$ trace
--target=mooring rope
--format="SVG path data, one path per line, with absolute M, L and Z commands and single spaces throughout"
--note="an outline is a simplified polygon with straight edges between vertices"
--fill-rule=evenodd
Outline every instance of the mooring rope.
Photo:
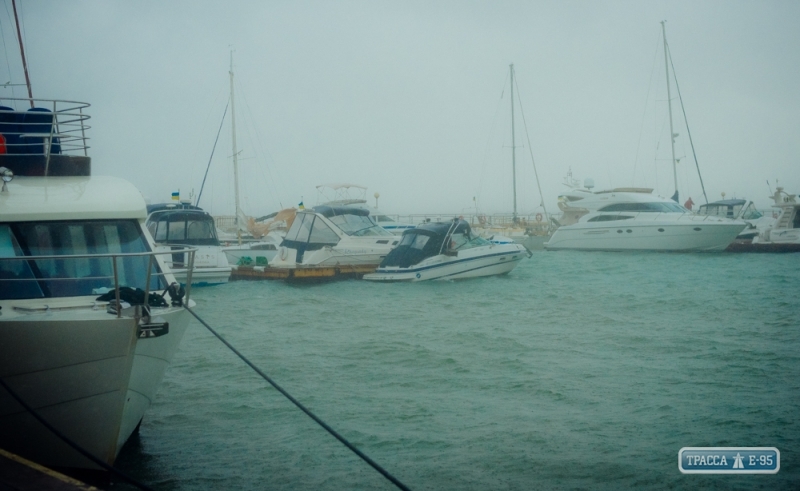
M 288 399 L 296 406 L 321 426 L 344 445 L 400 489 L 410 491 L 410 489 L 369 457 L 359 450 L 352 444 L 298 401 L 261 370 L 251 362 L 232 345 L 221 336 L 189 307 L 185 305 L 185 309 L 193 316 L 216 337 L 265 380 Z
M 50 431 L 56 436 L 92 462 L 109 472 L 122 478 L 136 487 L 145 491 L 154 491 L 153 489 L 131 477 L 115 467 L 109 465 L 98 458 L 72 440 L 50 424 L 34 409 L 28 404 L 0 378 L 0 384 L 21 406 Z

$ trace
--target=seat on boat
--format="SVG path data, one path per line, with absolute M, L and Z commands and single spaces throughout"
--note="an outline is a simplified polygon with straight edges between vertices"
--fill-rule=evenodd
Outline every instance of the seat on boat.
M 25 134 L 49 134 L 53 133 L 54 116 L 49 109 L 38 107 L 34 107 L 29 109 L 23 116 L 21 130 Z M 21 139 L 25 149 L 24 153 L 40 155 L 46 153 L 45 143 L 47 139 L 40 137 L 25 137 Z M 61 149 L 58 137 L 54 137 L 50 146 L 50 154 L 61 154 Z
M 0 106 L 0 133 L 5 137 L 6 154 L 14 154 L 21 153 L 20 140 L 19 136 L 20 132 L 18 121 L 18 114 L 15 113 L 13 108 L 5 106 Z

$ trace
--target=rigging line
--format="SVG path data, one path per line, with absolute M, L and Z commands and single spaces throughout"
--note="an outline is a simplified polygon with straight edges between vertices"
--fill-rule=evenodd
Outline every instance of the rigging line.
M 652 89 L 653 79 L 655 73 L 661 37 L 659 35 L 653 59 L 653 63 L 645 102 L 643 114 L 640 126 L 640 132 L 639 134 L 634 162 L 634 166 L 631 185 L 635 187 L 636 169 L 638 162 L 639 153 L 640 151 L 645 119 L 647 112 L 647 107 L 649 99 L 649 95 Z
M 4 23 L 0 22 L 0 40 L 2 38 L 5 57 L 8 73 L 10 83 L 12 76 L 9 59 L 7 43 L 5 43 L 5 31 L 3 28 L 3 24 Z M 5 9 L 9 19 L 11 19 L 10 11 L 9 13 L 8 8 L 8 4 L 4 2 Z M 12 93 L 12 97 L 14 97 L 14 88 L 15 84 L 11 85 Z
M 184 305 L 185 309 L 244 362 L 270 384 L 306 414 L 347 447 L 400 489 L 405 490 L 411 490 L 370 458 L 359 450 L 343 437 L 310 411 L 251 362 L 201 318 L 188 306 Z
M 83 448 L 50 424 L 34 409 L 30 406 L 14 391 L 10 388 L 2 378 L 0 378 L 0 384 L 21 406 L 44 426 L 56 436 L 84 456 L 100 467 L 122 478 L 134 486 L 146 491 L 155 491 L 146 485 L 141 483 L 120 470 L 102 461 Z
M 28 72 L 27 63 L 23 45 L 22 33 L 20 30 L 20 26 L 17 14 L 16 0 L 12 0 L 12 5 L 14 13 L 14 17 L 16 25 L 18 42 L 19 42 L 20 52 L 21 57 L 23 65 L 24 73 L 27 86 L 28 94 L 30 101 L 31 109 L 34 105 L 30 80 Z
M 548 214 L 545 206 L 537 169 L 532 151 L 532 144 L 531 144 L 522 102 L 521 99 L 521 93 L 516 80 L 515 83 L 517 90 L 517 97 L 519 104 L 524 126 L 529 150 L 538 189 L 540 194 L 540 205 L 544 212 L 545 218 L 547 218 Z
M 204 176 L 198 196 L 196 201 L 195 206 L 199 206 L 200 199 L 202 195 L 203 190 L 210 167 L 213 157 L 218 140 L 223 126 L 224 120 L 230 101 L 229 101 L 225 108 L 224 112 L 212 150 Z
M 251 124 L 258 130 L 257 126 L 257 121 L 253 116 L 251 107 L 246 97 L 246 92 L 241 88 L 241 84 L 238 79 L 234 82 L 239 88 L 239 93 L 244 101 L 245 106 L 248 110 L 248 114 L 250 117 Z M 278 194 L 275 184 L 276 181 L 272 174 L 270 166 L 266 164 L 267 173 L 269 178 L 265 179 L 272 189 L 273 196 L 277 198 Z M 268 156 L 275 164 L 275 160 L 267 148 L 266 150 L 258 136 L 259 133 L 256 133 L 257 137 L 253 139 L 257 142 L 262 154 Z M 279 198 L 277 199 L 280 209 L 284 209 L 281 201 Z M 250 128 L 246 126 L 246 130 L 248 131 L 248 137 L 250 134 Z M 263 176 L 263 169 L 259 169 Z
M 506 82 L 510 76 L 510 73 L 505 75 L 503 87 L 501 94 L 498 100 L 495 112 L 487 139 L 483 154 L 481 169 L 481 178 L 479 182 L 479 186 L 477 195 L 480 199 L 481 193 L 481 186 L 484 181 L 483 177 L 486 169 L 487 157 L 489 150 L 489 146 L 498 118 L 504 96 Z M 477 207 L 477 201 L 476 204 L 476 213 L 478 212 Z
M 701 186 L 706 204 L 708 204 L 708 200 L 699 167 L 699 164 L 696 157 L 695 149 L 689 128 L 688 121 L 679 86 L 672 58 L 671 57 L 671 50 L 668 49 L 670 64 L 672 66 L 673 76 L 681 105 L 681 108 L 683 113 L 688 136 L 692 150 Z

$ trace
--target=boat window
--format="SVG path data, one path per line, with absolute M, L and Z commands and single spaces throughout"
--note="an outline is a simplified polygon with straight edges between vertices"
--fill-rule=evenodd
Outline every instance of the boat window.
M 38 296 L 29 292 L 23 298 L 78 296 L 98 294 L 98 290 L 114 287 L 114 276 L 113 259 L 109 257 L 58 258 L 58 256 L 130 253 L 146 252 L 150 250 L 137 221 L 133 220 L 96 220 L 92 221 L 11 223 L 10 228 L 25 256 L 52 256 L 52 258 L 30 260 L 31 271 L 40 290 Z M 117 272 L 119 285 L 145 289 L 148 256 L 134 256 L 117 258 Z M 153 263 L 150 290 L 166 287 L 164 280 L 158 275 L 157 264 Z
M 616 221 L 630 219 L 634 218 L 633 216 L 619 215 L 598 215 L 587 220 L 587 222 L 599 222 Z
M 598 209 L 598 211 L 605 212 L 617 212 L 621 211 L 628 212 L 655 212 L 668 213 L 666 212 L 688 213 L 687 209 L 676 203 L 672 202 L 647 202 L 645 203 L 613 203 Z
M 156 242 L 165 242 L 175 244 L 208 245 L 215 246 L 219 244 L 214 223 L 212 217 L 202 212 L 168 211 L 170 212 L 154 214 L 148 221 L 147 227 Z
M 23 252 L 8 225 L 0 225 L 0 299 L 40 298 L 44 296 L 39 284 L 32 280 L 34 276 L 28 261 L 2 259 L 23 256 Z
M 313 223 L 308 242 L 313 244 L 332 245 L 338 244 L 340 237 L 322 220 L 318 218 Z
M 391 236 L 392 234 L 375 223 L 370 217 L 352 214 L 344 214 L 330 217 L 329 219 L 345 233 L 351 236 Z
M 395 220 L 385 215 L 378 215 L 374 217 L 374 218 L 376 222 L 394 222 Z
M 408 237 L 414 237 L 413 242 L 414 243 L 410 246 L 414 249 L 422 250 L 428 242 L 430 238 L 429 236 L 420 234 L 409 234 Z
M 315 217 L 315 215 L 311 213 L 299 213 L 297 216 L 285 237 L 286 242 L 287 241 L 307 242 L 310 234 L 311 226 Z

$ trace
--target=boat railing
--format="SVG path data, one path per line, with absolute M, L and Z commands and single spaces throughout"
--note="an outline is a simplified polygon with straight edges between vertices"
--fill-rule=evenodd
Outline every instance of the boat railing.
M 97 296 L 114 291 L 119 306 L 121 287 L 139 288 L 144 291 L 144 304 L 148 305 L 149 297 L 152 291 L 170 286 L 174 279 L 167 276 L 173 274 L 169 268 L 161 268 L 156 257 L 187 254 L 187 279 L 184 302 L 189 299 L 196 247 L 183 246 L 169 251 L 150 251 L 134 253 L 78 254 L 64 255 L 35 255 L 0 257 L 0 300 L 39 300 L 68 297 Z M 152 288 L 152 278 L 159 278 L 158 287 Z M 79 270 L 86 271 L 85 275 L 78 275 Z M 121 309 L 116 309 L 119 318 Z M 170 263 L 162 259 L 162 263 Z
M 3 96 L 0 100 L 0 154 L 15 155 L 46 155 L 57 154 L 88 155 L 88 142 L 87 131 L 91 127 L 86 123 L 91 117 L 84 112 L 91 105 L 83 102 L 49 99 L 9 98 Z

